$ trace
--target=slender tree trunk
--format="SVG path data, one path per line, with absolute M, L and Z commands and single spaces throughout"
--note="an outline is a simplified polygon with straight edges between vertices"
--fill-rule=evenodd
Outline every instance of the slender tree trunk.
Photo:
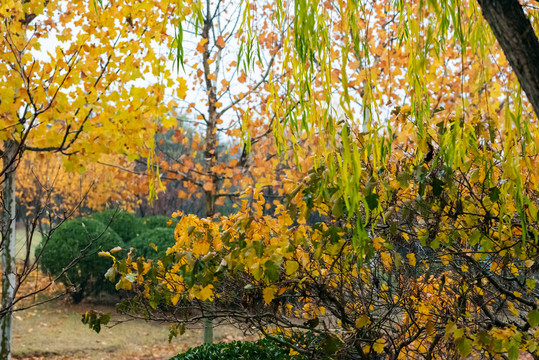
M 539 41 L 529 20 L 526 16 L 521 5 L 518 0 L 478 0 L 484 17 L 489 24 L 508 61 L 516 75 L 521 86 L 533 107 L 535 113 L 539 118 Z
M 7 140 L 4 144 L 3 165 L 5 170 L 4 175 L 5 177 L 2 186 L 2 195 L 3 207 L 1 217 L 2 241 L 1 247 L 2 267 L 2 296 L 1 303 L 0 328 L 1 337 L 0 346 L 0 360 L 11 360 L 11 345 L 12 323 L 13 315 L 12 308 L 15 295 L 16 285 L 15 248 L 15 233 L 16 217 L 15 210 L 16 206 L 15 185 L 15 165 L 13 162 L 17 154 L 17 143 L 11 140 Z
M 209 317 L 205 317 L 207 318 L 204 318 L 203 331 L 203 340 L 204 344 L 212 344 L 213 342 L 213 328 L 214 324 L 213 322 L 213 318 Z M 206 311 L 212 314 L 213 314 L 214 310 L 214 307 L 213 302 L 207 301 L 206 304 Z
M 205 188 L 205 195 L 206 199 L 205 206 L 205 217 L 212 217 L 216 214 L 215 205 L 218 178 L 213 169 L 217 162 L 217 127 L 218 113 L 216 105 L 217 98 L 215 86 L 211 79 L 210 58 L 210 53 L 207 41 L 203 55 L 203 62 L 205 83 L 207 91 L 208 111 L 208 118 L 206 121 L 205 150 L 204 154 L 205 158 L 205 169 L 208 176 L 209 186 Z M 213 319 L 211 316 L 214 313 L 214 303 L 208 300 L 207 305 L 207 312 L 211 315 L 204 319 L 204 343 L 209 344 L 213 343 Z M 209 7 L 207 10 L 207 17 L 202 30 L 202 37 L 209 41 L 210 33 L 213 24 Z

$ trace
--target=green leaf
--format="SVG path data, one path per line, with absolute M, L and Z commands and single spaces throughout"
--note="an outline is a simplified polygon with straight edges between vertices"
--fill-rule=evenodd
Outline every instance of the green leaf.
M 453 333 L 453 335 L 454 339 L 458 339 L 463 337 L 464 333 L 464 330 L 461 328 L 456 328 Z
M 421 184 L 421 183 L 425 182 L 427 175 L 428 171 L 427 167 L 426 169 L 423 165 L 419 165 L 414 168 L 414 174 L 413 174 L 416 181 Z
M 475 229 L 474 229 L 471 234 L 469 240 L 470 245 L 473 246 L 480 242 L 481 237 L 481 233 L 479 230 Z
M 176 324 L 171 324 L 169 328 L 169 334 L 168 339 L 169 343 L 171 342 L 173 338 L 179 336 L 177 335 L 182 335 L 185 333 L 186 329 L 185 324 L 181 323 L 174 323 Z
M 492 336 L 486 330 L 482 330 L 477 333 L 476 338 L 478 342 L 481 346 L 487 346 L 490 342 L 492 338 Z
M 268 280 L 272 282 L 276 281 L 279 279 L 280 275 L 280 266 L 276 264 L 271 260 L 267 260 L 264 265 L 265 269 L 265 275 Z
M 529 323 L 531 327 L 537 327 L 539 324 L 539 310 L 534 309 L 529 312 L 527 316 L 528 322 Z
M 255 252 L 257 257 L 260 258 L 263 256 L 264 250 L 264 241 L 253 241 L 252 244 L 253 248 L 254 246 Z
M 510 339 L 507 347 L 508 355 L 509 359 L 514 360 L 518 360 L 519 357 L 520 347 L 522 339 L 522 334 L 518 332 L 516 332 Z
M 472 341 L 466 338 L 460 338 L 454 342 L 456 343 L 455 344 L 458 352 L 461 357 L 463 358 L 467 356 L 471 353 L 472 349 Z
M 445 338 L 449 338 L 454 332 L 457 328 L 456 324 L 452 321 L 449 321 L 446 326 L 445 329 Z
M 508 349 L 508 358 L 511 360 L 518 360 L 519 354 L 519 347 L 517 346 L 510 346 Z
M 100 316 L 100 318 L 101 324 L 106 325 L 110 322 L 111 314 L 109 313 L 107 313 Z
M 365 197 L 365 199 L 370 210 L 373 210 L 377 208 L 378 206 L 378 198 L 379 198 L 378 194 L 374 193 L 372 193 Z
M 402 266 L 402 256 L 399 252 L 395 252 L 395 258 L 394 262 L 395 264 L 395 268 L 399 271 Z
M 433 195 L 435 196 L 439 196 L 441 195 L 443 191 L 443 187 L 445 184 L 443 181 L 436 178 L 434 178 L 431 185 L 433 189 Z
M 323 348 L 324 351 L 326 355 L 331 355 L 335 354 L 338 350 L 341 344 L 341 342 L 337 337 L 332 335 L 328 335 L 324 340 L 322 344 Z
M 409 185 L 410 175 L 407 170 L 397 174 L 397 180 L 402 188 L 407 188 Z
M 230 241 L 231 237 L 231 233 L 229 231 L 225 231 L 227 232 L 224 232 L 221 238 L 222 242 L 226 245 L 228 245 Z
M 81 319 L 82 323 L 89 326 L 93 330 L 97 333 L 99 333 L 101 329 L 101 325 L 105 325 L 109 323 L 111 317 L 110 313 L 103 314 L 96 312 L 92 310 L 83 314 Z
M 501 192 L 498 187 L 491 187 L 489 190 L 489 197 L 492 202 L 496 202 L 499 200 Z
M 334 203 L 332 209 L 332 213 L 334 217 L 339 218 L 343 216 L 344 212 L 344 202 L 342 198 L 337 198 Z

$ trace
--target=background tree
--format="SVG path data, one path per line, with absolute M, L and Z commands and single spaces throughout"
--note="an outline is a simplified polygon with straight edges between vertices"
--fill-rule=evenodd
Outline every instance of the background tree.
M 60 155 L 46 156 L 31 151 L 20 161 L 17 171 L 17 209 L 18 221 L 28 217 L 27 212 L 35 213 L 36 209 L 45 206 L 42 200 L 50 196 L 50 210 L 60 219 L 73 208 L 78 207 L 78 217 L 109 207 L 121 207 L 129 211 L 134 211 L 138 209 L 142 201 L 141 197 L 147 198 L 148 190 L 148 181 L 135 174 L 96 163 L 87 164 L 83 173 L 67 171 L 63 165 L 64 156 Z M 119 165 L 124 163 L 124 155 L 103 155 L 100 161 Z
M 266 113 L 266 105 L 269 98 L 283 96 L 279 91 L 268 92 L 267 81 L 281 77 L 276 71 L 276 58 L 282 47 L 281 39 L 285 24 L 275 27 L 271 25 L 271 2 L 254 4 L 244 7 L 218 1 L 207 1 L 203 3 L 183 3 L 182 14 L 176 27 L 179 32 L 176 36 L 176 68 L 190 85 L 185 90 L 189 95 L 183 99 L 172 98 L 178 102 L 175 112 L 181 117 L 175 129 L 169 130 L 170 124 L 164 122 L 156 146 L 156 157 L 162 174 L 161 178 L 168 190 L 175 191 L 178 198 L 187 200 L 181 205 L 202 203 L 195 211 L 205 218 L 217 218 L 221 209 L 230 209 L 240 203 L 235 200 L 248 186 L 267 187 L 277 192 L 285 169 L 291 168 L 281 157 L 271 134 L 277 122 L 282 121 L 282 115 Z M 212 342 L 211 323 L 207 322 L 205 329 L 205 342 Z M 239 63 L 236 52 L 239 48 L 243 55 Z M 241 26 L 242 22 L 252 24 L 249 28 Z M 139 170 L 144 171 L 144 164 L 139 164 Z

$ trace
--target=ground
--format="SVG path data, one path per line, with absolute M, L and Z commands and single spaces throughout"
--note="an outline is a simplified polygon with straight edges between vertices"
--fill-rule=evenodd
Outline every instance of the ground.
M 189 327 L 185 334 L 168 343 L 168 324 L 148 323 L 142 320 L 131 321 L 109 328 L 105 328 L 98 334 L 81 323 L 81 314 L 90 309 L 95 309 L 103 312 L 114 311 L 114 309 L 90 304 L 75 305 L 69 304 L 64 300 L 16 313 L 14 321 L 14 329 L 12 350 L 15 359 L 89 359 L 93 360 L 106 359 L 167 359 L 194 346 L 200 345 L 202 338 L 201 328 Z M 216 342 L 223 341 L 241 340 L 245 337 L 240 331 L 231 326 L 221 326 L 214 329 Z

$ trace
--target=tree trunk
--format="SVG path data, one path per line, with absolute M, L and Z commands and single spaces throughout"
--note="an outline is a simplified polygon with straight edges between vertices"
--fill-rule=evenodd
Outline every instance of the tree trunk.
M 209 179 L 210 185 L 205 191 L 206 202 L 205 203 L 205 217 L 213 218 L 216 212 L 215 207 L 216 196 L 218 177 L 214 170 L 217 160 L 217 125 L 218 113 L 216 105 L 217 100 L 216 89 L 211 77 L 210 60 L 210 52 L 208 42 L 206 42 L 203 54 L 203 63 L 205 83 L 207 89 L 208 113 L 208 118 L 206 122 L 205 149 L 204 153 L 205 159 L 205 169 Z M 208 300 L 206 310 L 211 315 L 204 318 L 204 344 L 213 344 L 213 319 L 211 316 L 214 312 L 214 303 Z M 207 17 L 202 30 L 202 37 L 209 41 L 210 37 L 210 31 L 213 25 L 209 7 L 207 10 Z
M 521 86 L 533 107 L 535 113 L 539 118 L 539 41 L 530 22 L 526 16 L 518 0 L 478 0 L 484 17 L 489 24 L 508 61 L 516 75 Z
M 2 260 L 2 296 L 1 303 L 0 328 L 1 337 L 0 346 L 0 359 L 5 360 L 11 360 L 11 343 L 13 308 L 12 308 L 15 295 L 16 285 L 15 246 L 15 233 L 16 217 L 15 210 L 16 206 L 15 185 L 15 170 L 16 166 L 14 160 L 17 155 L 18 144 L 14 141 L 8 139 L 5 143 L 3 158 L 4 174 L 4 181 L 2 185 L 2 195 L 3 207 L 1 217 L 2 242 L 0 248 Z
M 209 317 L 205 317 L 204 319 L 203 330 L 203 340 L 204 344 L 212 344 L 213 342 L 213 318 Z M 213 314 L 214 310 L 213 302 L 207 301 L 206 303 L 207 307 L 206 311 L 211 314 Z

